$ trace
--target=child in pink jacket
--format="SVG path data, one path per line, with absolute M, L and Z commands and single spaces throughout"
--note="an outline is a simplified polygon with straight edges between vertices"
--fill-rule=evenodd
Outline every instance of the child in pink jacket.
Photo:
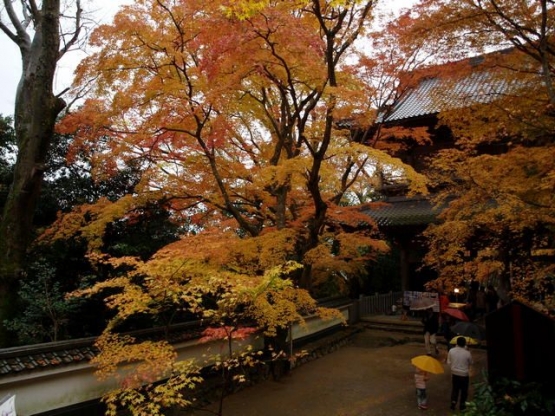
M 416 367 L 414 378 L 415 378 L 415 382 L 417 401 L 418 408 L 422 410 L 426 410 L 428 408 L 427 403 L 426 383 L 429 378 L 429 376 L 427 372 L 420 369 Z

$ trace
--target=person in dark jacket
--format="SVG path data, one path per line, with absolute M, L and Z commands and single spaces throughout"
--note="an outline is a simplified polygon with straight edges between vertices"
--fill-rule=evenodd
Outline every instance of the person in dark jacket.
M 429 308 L 426 312 L 426 315 L 423 317 L 422 322 L 424 326 L 424 338 L 426 351 L 428 355 L 432 355 L 432 353 L 439 354 L 439 351 L 437 347 L 437 340 L 436 335 L 438 331 L 439 327 L 439 319 L 438 314 L 433 311 L 433 308 Z
M 499 299 L 499 298 L 495 289 L 492 285 L 487 286 L 486 295 L 486 309 L 487 307 L 486 313 L 490 313 L 496 310 Z
M 452 331 L 451 332 L 451 327 L 454 323 L 452 318 L 447 314 L 443 313 L 441 317 L 440 324 L 440 328 L 438 334 L 442 334 L 445 340 L 447 347 L 447 351 L 449 351 L 450 347 L 451 347 L 450 342 L 454 335 Z

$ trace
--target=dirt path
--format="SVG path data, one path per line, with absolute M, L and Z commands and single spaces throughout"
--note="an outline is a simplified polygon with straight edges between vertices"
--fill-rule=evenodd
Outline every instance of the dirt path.
M 423 344 L 415 342 L 388 347 L 376 347 L 376 337 L 383 336 L 383 331 L 366 330 L 355 335 L 351 343 L 332 353 L 303 365 L 293 371 L 290 375 L 279 381 L 266 381 L 227 397 L 224 404 L 224 416 L 378 416 L 445 415 L 454 414 L 449 409 L 450 385 L 450 374 L 447 365 L 445 374 L 431 376 L 428 386 L 429 410 L 423 411 L 417 409 L 413 376 L 413 368 L 410 362 L 411 357 L 425 353 Z M 471 349 L 475 363 L 473 371 L 477 375 L 472 378 L 471 383 L 481 378 L 481 371 L 486 365 L 486 350 Z M 195 416 L 208 415 L 208 412 L 194 412 Z M 445 357 L 447 350 L 443 347 L 440 358 Z

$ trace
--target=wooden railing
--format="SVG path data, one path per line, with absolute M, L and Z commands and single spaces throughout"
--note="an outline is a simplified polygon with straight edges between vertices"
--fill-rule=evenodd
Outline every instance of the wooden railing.
M 398 291 L 400 292 L 391 292 L 384 294 L 378 294 L 360 297 L 358 301 L 359 305 L 359 316 L 363 316 L 383 314 L 391 314 L 393 305 L 398 305 L 397 301 L 402 298 L 404 292 Z

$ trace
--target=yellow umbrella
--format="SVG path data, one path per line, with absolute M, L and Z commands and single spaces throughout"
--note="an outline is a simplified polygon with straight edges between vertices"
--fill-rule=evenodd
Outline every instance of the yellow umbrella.
M 476 339 L 469 337 L 458 335 L 460 336 L 456 336 L 451 339 L 450 344 L 451 344 L 455 345 L 457 343 L 457 339 L 461 337 L 466 339 L 466 344 L 469 345 L 477 345 L 478 343 L 478 341 Z
M 440 361 L 430 356 L 426 355 L 421 355 L 415 357 L 411 359 L 411 363 L 416 367 L 424 371 L 435 374 L 439 374 L 444 373 L 444 368 Z

